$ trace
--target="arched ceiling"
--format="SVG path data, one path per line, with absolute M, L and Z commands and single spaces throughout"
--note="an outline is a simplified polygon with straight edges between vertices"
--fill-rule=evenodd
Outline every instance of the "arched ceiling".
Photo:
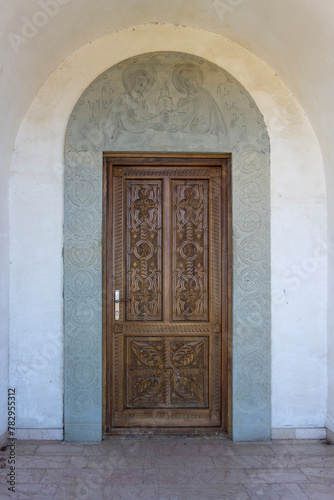
M 170 0 L 166 2 L 151 0 L 18 0 L 13 2 L 2 0 L 1 33 L 1 99 L 4 104 L 6 118 L 1 125 L 1 133 L 15 132 L 29 104 L 49 74 L 70 54 L 80 47 L 115 31 L 145 23 L 159 23 L 183 25 L 213 32 L 228 38 L 244 46 L 272 67 L 295 95 L 309 116 L 325 153 L 330 140 L 330 125 L 334 110 L 333 83 L 334 79 L 333 52 L 334 3 L 330 0 L 250 0 Z M 29 27 L 29 22 L 42 25 L 36 29 Z

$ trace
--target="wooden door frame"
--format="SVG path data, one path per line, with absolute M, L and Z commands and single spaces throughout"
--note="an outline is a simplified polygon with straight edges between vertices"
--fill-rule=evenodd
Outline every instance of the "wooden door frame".
M 140 434 L 187 435 L 191 436 L 198 435 L 209 435 L 220 433 L 230 438 L 232 431 L 232 193 L 231 180 L 232 154 L 198 153 L 146 153 L 140 152 L 126 153 L 104 152 L 103 157 L 103 191 L 102 248 L 102 303 L 103 333 L 102 345 L 103 353 L 102 357 L 103 367 L 102 377 L 103 397 L 102 417 L 103 425 L 103 438 L 109 438 L 110 434 L 106 435 L 106 417 L 108 400 L 111 394 L 107 394 L 108 387 L 107 380 L 108 375 L 107 356 L 107 330 L 108 326 L 107 311 L 113 300 L 111 294 L 107 295 L 107 243 L 112 225 L 107 223 L 107 215 L 110 208 L 109 203 L 112 199 L 112 192 L 108 193 L 108 186 L 107 169 L 111 159 L 113 164 L 121 167 L 127 165 L 145 165 L 184 166 L 194 166 L 194 160 L 198 166 L 221 166 L 224 181 L 228 188 L 224 190 L 225 198 L 222 202 L 222 224 L 226 237 L 226 245 L 222 247 L 222 262 L 227 261 L 226 266 L 222 265 L 222 283 L 226 282 L 227 300 L 222 296 L 222 365 L 222 394 L 228 395 L 222 401 L 222 426 L 209 428 L 186 428 L 128 429 L 116 433 L 127 435 Z

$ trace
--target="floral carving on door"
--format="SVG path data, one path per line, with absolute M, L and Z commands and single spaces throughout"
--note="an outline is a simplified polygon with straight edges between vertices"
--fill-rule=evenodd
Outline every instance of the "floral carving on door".
M 172 184 L 173 198 L 173 317 L 173 321 L 192 320 L 208 321 L 208 180 L 173 180 Z
M 110 238 L 111 251 L 107 255 L 109 266 L 106 274 L 107 290 L 111 299 L 117 290 L 121 300 L 107 309 L 109 349 L 108 381 L 111 409 L 108 426 L 111 432 L 122 432 L 132 428 L 183 428 L 187 427 L 216 428 L 222 426 L 222 311 L 221 294 L 228 282 L 222 280 L 222 241 L 223 217 L 222 203 L 228 183 L 222 180 L 222 171 L 227 172 L 225 161 L 202 158 L 194 160 L 176 158 L 145 160 L 130 157 L 117 159 L 109 165 L 107 172 L 108 185 L 112 191 L 112 204 L 107 205 L 109 225 L 107 233 Z M 224 333 L 227 326 L 224 315 Z
M 154 404 L 160 407 L 180 407 L 188 406 L 205 407 L 207 403 L 207 357 L 208 353 L 207 338 L 192 340 L 183 338 L 155 339 L 131 339 L 127 339 L 127 403 L 128 407 L 143 407 Z
M 156 321 L 162 319 L 161 294 L 161 241 L 162 237 L 161 230 L 161 181 L 155 181 L 127 180 L 127 256 L 126 261 L 127 267 L 126 271 L 127 277 L 127 293 L 129 301 L 126 311 L 127 319 L 132 320 Z

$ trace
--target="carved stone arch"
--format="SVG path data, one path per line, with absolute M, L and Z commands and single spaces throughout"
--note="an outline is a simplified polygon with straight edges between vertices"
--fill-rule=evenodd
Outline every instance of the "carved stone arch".
M 189 54 L 173 52 L 158 52 L 141 55 L 121 62 L 100 75 L 84 92 L 74 108 L 68 123 L 65 145 L 64 287 L 65 359 L 65 439 L 72 441 L 96 441 L 102 438 L 102 161 L 103 151 L 127 152 L 131 151 L 232 153 L 233 273 L 233 360 L 232 431 L 234 440 L 257 440 L 270 439 L 271 422 L 270 333 L 270 192 L 269 179 L 270 153 L 269 138 L 263 118 L 250 94 L 229 74 L 221 68 L 201 58 Z

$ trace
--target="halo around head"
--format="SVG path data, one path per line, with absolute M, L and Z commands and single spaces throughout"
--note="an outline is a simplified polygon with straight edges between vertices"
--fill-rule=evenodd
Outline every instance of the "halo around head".
M 133 85 L 133 80 L 136 73 L 143 72 L 147 75 L 148 83 L 146 89 L 147 91 L 151 89 L 154 83 L 155 79 L 154 74 L 151 68 L 144 64 L 133 64 L 128 67 L 124 70 L 122 80 L 123 80 L 123 84 L 126 90 L 130 90 Z
M 195 75 L 197 82 L 200 86 L 202 86 L 204 81 L 203 74 L 201 70 L 198 66 L 198 65 L 191 63 L 180 63 L 175 66 L 173 73 L 173 81 L 174 85 L 178 91 L 182 93 L 186 93 L 186 91 L 182 85 L 180 81 L 180 74 L 184 71 L 191 71 Z

